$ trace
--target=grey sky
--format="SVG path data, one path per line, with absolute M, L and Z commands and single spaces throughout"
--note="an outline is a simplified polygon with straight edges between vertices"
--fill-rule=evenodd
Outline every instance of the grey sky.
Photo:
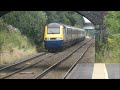
M 85 23 L 90 23 L 90 22 L 87 18 L 83 17 L 85 21 Z

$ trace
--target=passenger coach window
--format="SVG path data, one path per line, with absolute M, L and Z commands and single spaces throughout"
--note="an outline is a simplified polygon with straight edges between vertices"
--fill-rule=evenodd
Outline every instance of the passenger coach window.
M 48 28 L 48 34 L 59 34 L 60 32 L 59 28 Z

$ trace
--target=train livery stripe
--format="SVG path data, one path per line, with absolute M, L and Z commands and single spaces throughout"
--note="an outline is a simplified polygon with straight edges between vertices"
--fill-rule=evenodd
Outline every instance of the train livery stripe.
M 57 48 L 57 47 L 60 48 L 58 47 L 62 47 L 63 43 L 63 40 L 58 40 L 56 41 L 45 41 L 45 45 L 47 46 L 44 47 L 49 48 Z

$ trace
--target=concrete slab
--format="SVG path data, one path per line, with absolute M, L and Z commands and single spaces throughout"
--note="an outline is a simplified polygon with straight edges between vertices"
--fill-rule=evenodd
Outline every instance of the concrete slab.
M 93 70 L 94 64 L 95 63 L 91 64 L 93 63 L 79 63 L 81 64 L 77 64 L 73 70 L 71 72 L 66 78 L 67 79 L 91 79 L 92 77 Z
M 120 79 L 120 64 L 105 64 L 107 71 L 109 80 L 110 79 Z
M 67 79 L 120 79 L 120 64 L 112 64 L 98 63 L 93 64 L 95 63 L 80 63 L 78 64 L 77 64 L 73 70 L 71 72 L 66 78 Z

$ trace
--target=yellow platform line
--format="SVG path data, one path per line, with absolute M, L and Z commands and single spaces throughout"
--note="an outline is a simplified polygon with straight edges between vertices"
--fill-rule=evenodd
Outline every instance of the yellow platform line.
M 92 79 L 108 79 L 108 75 L 106 67 L 104 63 L 95 63 L 94 66 L 93 70 Z

